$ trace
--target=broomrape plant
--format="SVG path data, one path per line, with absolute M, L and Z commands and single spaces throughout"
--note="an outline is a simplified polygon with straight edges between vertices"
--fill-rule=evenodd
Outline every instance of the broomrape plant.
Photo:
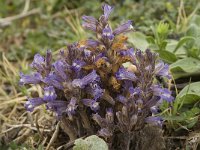
M 84 136 L 95 134 L 103 138 L 108 144 L 110 149 L 117 148 L 124 148 L 128 149 L 134 145 L 139 149 L 139 145 L 135 143 L 136 137 L 145 126 L 149 124 L 155 127 L 162 127 L 163 119 L 155 115 L 160 111 L 159 106 L 164 101 L 171 103 L 174 99 L 169 90 L 163 87 L 157 78 L 165 78 L 170 79 L 169 66 L 160 60 L 158 60 L 158 55 L 152 52 L 148 49 L 144 52 L 137 50 L 128 46 L 125 33 L 133 31 L 132 21 L 128 21 L 113 29 L 108 22 L 109 17 L 114 8 L 106 4 L 102 5 L 103 13 L 98 19 L 91 16 L 83 16 L 83 27 L 95 33 L 97 39 L 90 39 L 79 41 L 67 46 L 67 49 L 61 50 L 59 58 L 53 62 L 51 50 L 47 50 L 46 54 L 43 58 L 40 54 L 36 54 L 30 67 L 35 71 L 28 75 L 20 74 L 20 85 L 33 84 L 39 84 L 43 90 L 43 97 L 35 97 L 29 98 L 25 105 L 27 111 L 33 111 L 35 107 L 42 105 L 46 105 L 46 109 L 55 112 L 57 119 L 61 121 L 71 141 Z M 131 64 L 127 67 L 123 64 L 128 62 Z

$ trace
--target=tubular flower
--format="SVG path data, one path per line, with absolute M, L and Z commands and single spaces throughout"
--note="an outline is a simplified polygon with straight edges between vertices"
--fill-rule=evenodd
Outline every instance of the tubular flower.
M 136 75 L 134 73 L 127 70 L 123 67 L 121 67 L 116 74 L 116 78 L 120 80 L 125 80 L 136 81 L 137 79 Z
M 169 72 L 169 67 L 166 63 L 165 65 L 163 61 L 159 61 L 159 62 L 160 63 L 156 64 L 155 69 L 155 74 L 159 76 L 166 77 L 169 79 L 171 78 L 171 76 Z
M 96 101 L 92 99 L 82 99 L 83 104 L 86 106 L 90 107 L 91 109 L 92 110 L 96 112 L 98 109 L 99 111 L 99 102 Z
M 43 96 L 44 101 L 52 101 L 56 99 L 57 97 L 55 90 L 53 86 L 48 86 L 50 87 L 45 87 L 44 90 L 44 98 Z
M 34 59 L 30 66 L 35 69 L 39 72 L 43 72 L 44 70 L 45 61 L 44 56 L 43 58 L 40 54 L 36 54 L 34 57 Z
M 37 72 L 34 72 L 36 73 L 32 73 L 31 75 L 25 75 L 22 73 L 20 73 L 20 79 L 19 83 L 20 85 L 29 84 L 37 84 L 41 82 L 42 78 L 41 74 Z
M 114 38 L 114 36 L 110 27 L 107 25 L 103 30 L 103 34 L 102 32 L 103 37 L 109 40 L 113 40 Z
M 87 85 L 95 81 L 98 81 L 99 80 L 99 76 L 97 74 L 95 70 L 92 71 L 92 72 L 85 76 L 81 79 L 74 79 L 72 83 L 73 86 L 76 87 L 83 88 Z
M 133 28 L 132 23 L 132 21 L 128 20 L 127 22 L 123 24 L 116 28 L 113 32 L 114 35 L 118 35 L 122 33 L 130 32 Z
M 39 106 L 45 103 L 43 99 L 41 98 L 29 98 L 27 102 L 25 103 L 25 107 L 28 111 L 32 112 L 33 111 L 35 107 Z
M 102 8 L 104 12 L 105 21 L 106 19 L 107 21 L 109 17 L 111 12 L 113 11 L 113 7 L 109 5 L 105 4 L 102 6 Z

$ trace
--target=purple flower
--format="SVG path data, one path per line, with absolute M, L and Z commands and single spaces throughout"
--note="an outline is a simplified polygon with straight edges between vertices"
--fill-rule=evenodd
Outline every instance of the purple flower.
M 153 92 L 153 93 L 155 96 L 159 96 L 162 100 L 166 100 L 168 102 L 172 102 L 174 99 L 175 98 L 171 96 L 171 91 L 167 90 L 169 89 L 163 88 L 162 88 L 158 85 L 153 85 L 151 88 Z
M 35 68 L 39 73 L 40 71 L 40 73 L 44 71 L 44 67 L 45 63 L 44 56 L 43 58 L 40 54 L 36 54 L 34 57 L 34 59 L 30 66 L 33 68 Z
M 99 79 L 100 79 L 95 70 L 92 71 L 92 72 L 85 76 L 81 79 L 75 79 L 72 81 L 72 85 L 75 87 L 83 88 L 87 85 L 95 81 L 99 81 Z
M 118 95 L 116 98 L 116 100 L 117 100 L 122 103 L 125 104 L 126 104 L 128 100 L 127 99 L 126 97 L 122 95 Z
M 134 73 L 127 70 L 123 67 L 122 67 L 118 70 L 119 71 L 115 73 L 117 74 L 115 74 L 117 79 L 120 80 L 125 80 L 136 81 L 137 79 L 137 78 Z
M 90 16 L 83 16 L 82 18 L 84 22 L 83 22 L 82 26 L 87 29 L 89 30 L 96 31 L 96 27 L 97 21 L 94 17 Z
M 73 71 L 74 69 L 75 72 L 79 72 L 81 69 L 86 63 L 84 61 L 78 60 L 74 60 L 71 67 Z
M 52 72 L 46 77 L 45 78 L 43 81 L 45 83 L 51 86 L 53 86 L 61 90 L 63 89 L 62 81 L 63 82 L 65 81 L 60 77 L 54 73 Z
M 48 102 L 46 105 L 47 109 L 51 110 L 52 111 L 56 112 L 56 116 L 58 117 L 62 116 L 63 113 L 66 113 L 67 106 L 67 102 L 66 101 L 56 100 L 54 101 Z
M 104 4 L 102 7 L 102 8 L 104 12 L 105 21 L 106 19 L 107 21 L 109 17 L 111 12 L 113 11 L 113 7 L 107 4 Z
M 94 101 L 96 100 L 90 99 L 82 99 L 83 104 L 86 106 L 90 107 L 91 109 L 92 110 L 96 112 L 98 109 L 99 111 L 100 106 L 99 108 L 99 102 Z
M 85 22 L 94 24 L 98 23 L 97 19 L 93 18 L 95 17 L 89 16 L 83 15 L 85 16 L 82 16 L 83 21 L 85 21 Z
M 34 73 L 33 73 L 30 75 L 25 75 L 22 73 L 20 73 L 20 79 L 19 83 L 20 85 L 29 84 L 38 84 L 42 79 L 42 77 L 40 73 L 36 72 Z
M 77 103 L 77 99 L 74 97 L 72 97 L 69 104 L 67 105 L 67 109 L 66 110 L 69 117 L 72 118 L 72 115 L 76 114 L 75 113 L 75 111 L 78 106 L 76 103 Z
M 158 107 L 156 106 L 152 106 L 150 109 L 152 113 L 153 114 L 157 114 L 158 112 Z
M 141 90 L 139 87 L 133 88 L 134 87 L 130 87 L 129 90 L 130 96 L 133 97 L 136 95 L 140 95 L 142 91 Z
M 32 112 L 34 109 L 36 107 L 45 103 L 43 99 L 38 97 L 39 98 L 29 98 L 27 102 L 25 103 L 25 107 L 28 111 Z
M 134 49 L 132 48 L 129 49 L 121 51 L 119 51 L 119 54 L 122 56 L 127 56 L 134 57 Z
M 88 89 L 86 89 L 88 93 L 89 93 L 93 96 L 94 100 L 96 100 L 101 97 L 103 96 L 104 90 L 102 89 L 101 88 L 97 83 L 90 83 L 90 85 L 86 88 Z
M 164 88 L 162 91 L 161 99 L 163 99 L 169 102 L 172 102 L 174 99 L 174 97 L 170 95 L 172 94 L 171 91 L 167 90 L 169 89 Z
M 151 116 L 149 118 L 148 116 L 145 120 L 145 122 L 151 124 L 162 127 L 163 123 L 163 119 L 161 117 Z
M 100 59 L 102 58 L 106 60 L 108 60 L 108 58 L 107 58 L 105 53 L 99 53 L 96 57 L 95 55 L 94 62 L 96 62 Z
M 169 67 L 166 63 L 165 65 L 163 61 L 159 61 L 159 62 L 160 63 L 156 64 L 155 69 L 155 74 L 159 76 L 166 77 L 169 79 L 171 78 L 171 75 L 169 73 Z
M 114 38 L 114 34 L 113 36 L 112 30 L 109 25 L 106 25 L 106 26 L 103 30 L 102 34 L 105 39 L 113 40 Z
M 127 22 L 123 24 L 116 28 L 113 32 L 114 35 L 119 35 L 119 34 L 128 32 L 132 30 L 133 29 L 132 22 L 133 21 L 128 20 Z
M 48 109 L 53 110 L 57 111 L 56 110 L 61 108 L 64 107 L 65 107 L 65 111 L 67 107 L 67 102 L 66 101 L 58 100 L 54 100 L 56 101 L 51 101 L 46 104 L 47 108 Z
M 95 47 L 99 46 L 100 43 L 98 41 L 90 39 L 89 38 L 86 42 L 86 46 L 88 47 L 92 47 L 97 48 Z
M 56 61 L 53 65 L 54 69 L 56 74 L 60 76 L 63 80 L 67 80 L 67 76 L 65 71 L 68 67 L 68 64 L 65 62 L 61 60 Z
M 43 96 L 44 101 L 52 101 L 56 99 L 57 97 L 57 96 L 55 92 L 55 90 L 53 86 L 48 86 L 50 87 L 45 87 L 44 90 L 44 98 Z

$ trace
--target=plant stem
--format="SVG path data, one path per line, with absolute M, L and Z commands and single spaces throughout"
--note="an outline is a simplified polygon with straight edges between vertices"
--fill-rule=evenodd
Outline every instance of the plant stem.
M 67 135 L 69 136 L 70 140 L 71 141 L 75 140 L 77 137 L 77 135 L 74 129 L 71 125 L 69 121 L 68 119 L 67 121 L 67 119 L 63 117 L 61 121 L 60 126 Z
M 127 136 L 126 135 L 127 139 L 126 150 L 129 150 L 130 146 L 131 138 L 131 136 L 129 132 Z
M 80 115 L 83 122 L 83 127 L 87 129 L 85 130 L 89 130 L 88 131 L 91 135 L 93 131 L 92 130 L 92 126 L 91 128 L 90 122 L 86 113 L 84 110 L 80 110 Z

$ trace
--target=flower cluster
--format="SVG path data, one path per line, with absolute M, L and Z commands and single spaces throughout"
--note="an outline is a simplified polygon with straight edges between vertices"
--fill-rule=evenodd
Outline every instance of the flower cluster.
M 93 133 L 97 134 L 105 138 L 111 145 L 114 139 L 120 140 L 118 133 L 132 133 L 143 128 L 146 123 L 161 126 L 163 122 L 162 118 L 155 116 L 159 111 L 159 106 L 164 101 L 171 103 L 173 99 L 170 91 L 162 85 L 156 77 L 170 79 L 169 69 L 168 65 L 158 59 L 157 53 L 153 53 L 148 49 L 144 52 L 137 50 L 128 46 L 127 42 L 127 38 L 124 34 L 133 30 L 132 21 L 128 21 L 113 29 L 108 22 L 109 17 L 114 7 L 104 4 L 102 7 L 104 13 L 97 19 L 90 16 L 83 16 L 83 27 L 94 32 L 97 38 L 84 40 L 68 45 L 66 49 L 60 51 L 59 59 L 53 62 L 51 50 L 47 50 L 45 58 L 39 54 L 36 54 L 30 68 L 36 71 L 29 75 L 20 74 L 20 85 L 31 84 L 39 84 L 43 90 L 43 97 L 29 98 L 25 105 L 27 111 L 33 111 L 35 107 L 43 104 L 46 105 L 46 109 L 55 112 L 57 118 L 68 122 L 68 126 L 73 128 L 68 134 L 71 140 L 75 137 L 76 138 Z M 129 63 L 128 67 L 125 63 Z

